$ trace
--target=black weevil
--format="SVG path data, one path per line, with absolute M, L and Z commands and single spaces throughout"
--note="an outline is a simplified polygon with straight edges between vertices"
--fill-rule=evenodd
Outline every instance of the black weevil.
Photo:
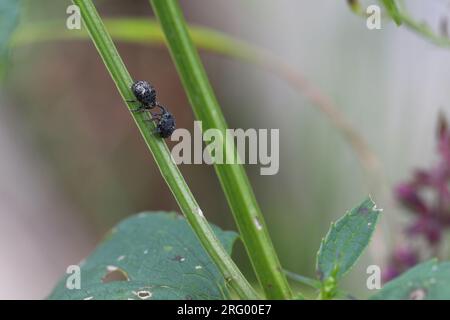
M 157 124 L 156 133 L 160 135 L 160 137 L 165 138 L 170 137 L 176 127 L 175 119 L 173 115 L 162 106 L 160 105 L 156 105 L 162 109 L 162 112 L 159 114 L 152 114 L 152 120 L 157 121 Z
M 136 99 L 128 102 L 135 102 L 137 101 L 141 103 L 141 105 L 136 111 L 143 111 L 151 109 L 157 106 L 156 95 L 156 91 L 154 87 L 148 82 L 143 80 L 139 80 L 132 84 L 131 89 Z

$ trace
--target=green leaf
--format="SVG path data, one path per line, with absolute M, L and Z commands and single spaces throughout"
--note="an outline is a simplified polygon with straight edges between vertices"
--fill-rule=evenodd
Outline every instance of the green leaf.
M 398 7 L 395 1 L 393 0 L 382 0 L 382 2 L 385 8 L 388 12 L 391 18 L 393 19 L 397 26 L 399 26 L 402 24 L 402 20 L 400 12 Z
M 113 229 L 107 238 L 81 265 L 81 289 L 66 289 L 66 280 L 70 275 L 63 278 L 50 296 L 50 299 L 220 299 L 227 298 L 227 290 L 224 280 L 216 266 L 207 254 L 184 218 L 174 213 L 154 212 L 156 213 L 143 213 L 125 220 Z M 214 232 L 223 244 L 227 252 L 231 253 L 233 244 L 237 237 L 237 233 L 221 231 L 218 227 L 212 226 Z
M 331 228 L 326 236 L 322 241 L 317 258 L 317 271 L 321 281 L 325 282 L 329 285 L 336 282 L 347 272 L 351 269 L 368 244 L 374 231 L 379 214 L 381 210 L 376 208 L 375 204 L 369 197 L 363 202 L 349 212 L 335 223 L 331 225 Z
M 6 62 L 7 54 L 7 50 L 9 46 L 9 41 L 17 25 L 19 17 L 20 1 L 16 0 L 2 0 L 0 3 L 0 75 L 4 73 Z
M 439 263 L 436 258 L 418 265 L 391 281 L 384 285 L 381 290 L 370 298 L 376 300 L 401 300 L 406 299 L 415 300 L 419 299 L 424 300 L 446 300 L 450 299 L 450 262 L 443 262 Z

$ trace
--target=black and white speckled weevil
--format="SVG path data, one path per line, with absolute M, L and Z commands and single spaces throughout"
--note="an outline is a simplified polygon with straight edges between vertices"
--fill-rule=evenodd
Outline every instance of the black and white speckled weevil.
M 157 106 L 156 95 L 156 91 L 154 87 L 146 81 L 139 80 L 132 84 L 131 89 L 133 93 L 137 100 L 130 100 L 127 102 L 140 102 L 141 106 L 135 111 L 145 111 L 153 108 Z
M 159 114 L 152 114 L 152 120 L 153 120 L 157 121 L 157 125 L 156 132 L 158 134 L 163 138 L 167 138 L 171 136 L 176 127 L 175 119 L 173 115 L 162 106 L 158 105 L 162 110 L 163 111 Z

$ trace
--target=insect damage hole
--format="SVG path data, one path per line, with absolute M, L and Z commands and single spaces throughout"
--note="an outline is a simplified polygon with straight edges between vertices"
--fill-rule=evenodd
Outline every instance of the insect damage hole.
M 115 266 L 107 266 L 106 271 L 107 271 L 105 275 L 101 278 L 102 283 L 107 283 L 119 281 L 129 281 L 129 278 L 127 273 L 123 270 Z
M 183 262 L 187 259 L 184 257 L 179 255 L 175 255 L 177 256 L 174 256 L 171 260 L 179 262 Z
M 139 298 L 143 300 L 150 299 L 152 296 L 152 292 L 151 292 L 147 290 L 141 290 L 139 291 L 132 291 L 134 292 L 131 292 Z

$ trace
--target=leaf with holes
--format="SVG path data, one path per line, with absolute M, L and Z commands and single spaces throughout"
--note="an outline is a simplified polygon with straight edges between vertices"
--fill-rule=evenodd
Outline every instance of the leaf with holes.
M 380 300 L 402 300 L 406 299 L 415 300 L 446 300 L 450 299 L 450 262 L 443 262 L 439 263 L 436 258 L 416 266 L 403 274 L 384 285 L 382 289 L 376 294 L 369 299 Z
M 143 213 L 125 220 L 112 230 L 107 238 L 80 266 L 80 289 L 72 289 L 76 284 L 76 272 L 71 273 L 62 279 L 49 298 L 54 299 L 205 299 L 220 299 L 229 298 L 225 282 L 219 271 L 207 254 L 184 218 L 174 213 L 155 212 L 157 213 Z M 237 233 L 222 231 L 218 227 L 212 226 L 215 233 L 226 249 L 230 254 L 234 242 L 237 238 Z
M 0 3 L 0 73 L 1 75 L 4 71 L 7 55 L 6 55 L 10 40 L 11 36 L 17 25 L 19 16 L 20 6 L 20 1 L 14 0 L 2 0 Z
M 350 270 L 368 244 L 375 229 L 379 214 L 381 210 L 376 208 L 375 204 L 369 197 L 359 205 L 353 209 L 335 223 L 331 225 L 331 228 L 326 236 L 322 241 L 317 257 L 317 271 L 319 276 L 322 281 L 329 280 L 337 281 L 347 272 Z

